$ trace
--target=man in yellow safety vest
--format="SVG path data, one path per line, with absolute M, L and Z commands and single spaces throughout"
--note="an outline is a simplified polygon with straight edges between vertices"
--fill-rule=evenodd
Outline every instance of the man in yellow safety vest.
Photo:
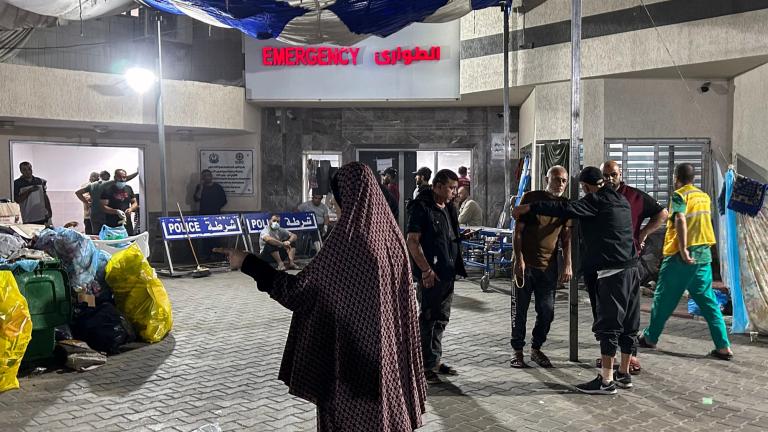
M 663 330 L 664 325 L 677 306 L 682 295 L 687 290 L 700 309 L 703 316 L 707 322 L 715 348 L 709 355 L 724 360 L 731 360 L 733 356 L 727 334 L 726 326 L 712 287 L 711 248 L 716 242 L 711 219 L 711 199 L 707 194 L 693 185 L 695 174 L 694 166 L 685 162 L 675 168 L 675 184 L 676 190 L 671 198 L 667 228 L 663 251 L 664 256 L 654 296 L 650 322 L 639 339 L 639 346 L 654 349 Z

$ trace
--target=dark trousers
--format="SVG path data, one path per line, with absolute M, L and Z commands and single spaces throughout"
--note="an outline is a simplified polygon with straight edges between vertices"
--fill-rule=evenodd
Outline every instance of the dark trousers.
M 443 333 L 449 321 L 454 290 L 454 280 L 447 281 L 443 280 L 438 282 L 431 288 L 424 288 L 420 282 L 417 287 L 417 297 L 420 307 L 419 321 L 423 356 L 425 370 L 431 370 L 438 366 L 443 353 L 442 344 Z
M 512 324 L 511 339 L 512 348 L 517 351 L 521 351 L 525 345 L 527 315 L 532 295 L 534 295 L 536 319 L 532 334 L 531 347 L 538 350 L 545 342 L 554 318 L 555 293 L 557 286 L 558 273 L 556 259 L 545 271 L 533 268 L 526 268 L 524 276 L 524 284 L 522 288 L 513 287 L 513 294 L 511 298 L 511 320 Z
M 640 290 L 638 272 L 637 268 L 632 267 L 610 276 L 598 279 L 596 273 L 585 274 L 585 281 L 592 306 L 594 319 L 593 330 L 596 338 L 600 343 L 601 355 L 614 357 L 619 347 L 624 354 L 632 354 L 636 351 L 637 335 L 640 324 Z
M 90 222 L 93 235 L 99 235 L 102 228 L 105 224 L 106 223 L 102 220 L 98 220 L 91 218 Z
M 90 217 L 86 219 L 84 219 L 84 224 L 85 234 L 88 235 L 93 235 L 93 231 Z

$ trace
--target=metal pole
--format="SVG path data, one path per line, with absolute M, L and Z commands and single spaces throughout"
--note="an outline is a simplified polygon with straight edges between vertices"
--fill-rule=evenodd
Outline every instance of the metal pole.
M 580 167 L 579 138 L 581 134 L 579 125 L 580 115 L 580 71 L 581 17 L 581 0 L 572 0 L 571 33 L 572 46 L 571 55 L 572 68 L 571 79 L 572 94 L 571 99 L 571 125 L 570 158 L 569 168 L 571 179 L 570 198 L 574 200 L 579 198 L 579 185 L 578 178 Z M 569 359 L 574 362 L 578 361 L 578 290 L 579 286 L 578 277 L 573 277 L 570 283 L 569 292 Z M 578 257 L 580 248 L 577 223 L 573 226 L 574 232 L 572 243 L 572 260 L 574 264 L 579 265 Z
M 505 195 L 505 208 L 512 209 L 509 202 L 512 191 L 511 141 L 510 130 L 511 126 L 510 121 L 509 76 L 509 43 L 510 45 L 509 25 L 511 5 L 512 1 L 502 1 L 503 12 L 504 16 L 503 35 L 504 54 L 503 61 L 503 114 L 504 132 L 505 154 L 504 175 Z
M 156 16 L 157 26 L 157 50 L 158 54 L 157 63 L 157 75 L 158 83 L 156 109 L 156 119 L 158 130 L 158 145 L 160 152 L 160 159 L 161 165 L 160 176 L 161 204 L 162 216 L 168 217 L 168 203 L 166 177 L 167 164 L 166 163 L 166 149 L 163 98 L 163 89 L 162 50 L 161 27 L 162 16 L 158 13 Z

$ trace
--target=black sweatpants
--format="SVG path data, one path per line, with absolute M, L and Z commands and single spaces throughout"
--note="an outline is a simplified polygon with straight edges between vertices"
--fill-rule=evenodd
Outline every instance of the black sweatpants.
M 454 291 L 454 281 L 441 280 L 436 282 L 432 288 L 424 288 L 420 281 L 417 286 L 417 297 L 420 307 L 419 322 L 424 366 L 424 370 L 431 370 L 438 366 L 443 353 L 442 344 L 443 333 L 450 319 L 451 307 Z
M 593 329 L 596 338 L 600 343 L 601 355 L 614 357 L 619 347 L 624 354 L 632 354 L 636 348 L 637 336 L 640 324 L 640 292 L 638 272 L 637 268 L 631 267 L 613 275 L 598 279 L 596 273 L 585 275 L 585 281 L 589 293 L 595 319 Z
M 534 268 L 526 268 L 524 276 L 524 284 L 522 288 L 513 287 L 513 294 L 511 298 L 511 321 L 512 325 L 511 338 L 511 346 L 516 351 L 522 350 L 525 345 L 527 315 L 532 295 L 534 298 L 536 315 L 536 319 L 532 334 L 531 347 L 538 350 L 545 342 L 554 318 L 554 308 L 558 274 L 557 260 L 554 260 L 547 270 L 541 270 Z

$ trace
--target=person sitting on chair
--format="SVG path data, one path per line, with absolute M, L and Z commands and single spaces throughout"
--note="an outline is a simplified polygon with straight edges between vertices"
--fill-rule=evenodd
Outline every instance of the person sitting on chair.
M 298 266 L 294 263 L 295 251 L 293 245 L 297 239 L 296 235 L 280 227 L 280 214 L 273 214 L 270 219 L 269 225 L 262 230 L 260 234 L 260 245 L 261 257 L 268 260 L 270 256 L 277 264 L 277 270 L 282 271 L 289 269 L 298 269 Z M 283 264 L 288 259 L 288 265 Z

